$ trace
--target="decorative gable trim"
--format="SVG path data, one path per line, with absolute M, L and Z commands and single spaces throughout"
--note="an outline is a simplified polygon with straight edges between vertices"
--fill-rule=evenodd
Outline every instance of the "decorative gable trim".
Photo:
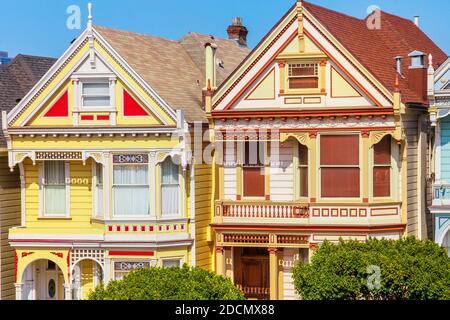
M 71 46 L 66 51 L 58 60 L 55 64 L 28 93 L 22 101 L 13 109 L 9 113 L 7 119 L 9 127 L 14 125 L 18 119 L 32 104 L 72 60 L 88 42 L 89 36 L 86 29 Z M 143 91 L 147 93 L 160 108 L 165 111 L 169 118 L 176 122 L 177 118 L 176 111 L 169 106 L 124 60 L 107 42 L 94 28 L 93 30 L 94 37 L 100 47 L 105 50 L 120 67 L 138 84 Z M 70 77 L 71 73 L 92 54 L 90 49 L 68 73 L 69 74 L 63 81 Z M 24 122 L 28 122 L 35 113 L 34 111 Z M 43 101 L 36 109 L 39 109 L 47 101 Z M 164 124 L 168 125 L 167 121 L 161 119 Z M 53 94 L 56 89 L 50 93 Z
M 393 101 L 393 94 L 378 81 L 375 76 L 368 71 L 333 35 L 329 33 L 310 12 L 306 8 L 304 9 L 303 30 L 303 34 L 307 36 L 349 77 L 352 82 L 356 83 L 362 92 L 379 107 L 386 107 L 392 105 Z M 227 110 L 234 104 L 248 87 L 248 85 L 258 77 L 260 73 L 256 74 L 251 80 L 245 80 L 248 82 L 247 87 L 242 89 L 237 93 L 236 87 L 241 88 L 240 83 L 251 73 L 252 69 L 258 67 L 258 72 L 262 72 L 274 60 L 276 55 L 271 54 L 271 56 L 264 67 L 256 66 L 263 58 L 281 38 L 286 39 L 285 33 L 292 28 L 292 25 L 297 21 L 295 5 L 261 42 L 256 48 L 244 61 L 241 65 L 219 88 L 213 98 L 213 111 L 220 112 Z M 327 42 L 326 46 L 334 51 L 334 55 L 322 45 L 315 36 L 315 34 Z M 355 69 L 358 73 L 358 77 L 361 81 L 357 80 L 344 65 L 351 69 Z M 295 32 L 288 38 L 291 40 L 295 39 L 299 31 L 295 27 Z M 291 41 L 283 43 L 284 48 Z M 227 99 L 230 94 L 233 97 Z
M 68 91 L 66 90 L 50 108 L 43 117 L 68 117 L 69 115 L 69 108 Z

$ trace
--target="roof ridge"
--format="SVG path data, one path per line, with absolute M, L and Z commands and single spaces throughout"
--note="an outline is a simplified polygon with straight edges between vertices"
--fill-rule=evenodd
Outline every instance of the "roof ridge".
M 141 36 L 149 38 L 158 39 L 175 43 L 179 42 L 177 40 L 171 39 L 161 36 L 153 35 L 140 32 L 131 31 L 127 30 L 109 27 L 106 26 L 94 25 L 94 29 L 96 28 L 103 29 L 107 29 L 112 31 L 116 31 L 131 34 Z

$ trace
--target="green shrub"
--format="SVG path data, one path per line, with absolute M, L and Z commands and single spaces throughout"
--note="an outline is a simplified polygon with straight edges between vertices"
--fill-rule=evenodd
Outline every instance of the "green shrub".
M 325 243 L 318 247 L 312 258 L 311 264 L 299 264 L 295 266 L 293 276 L 296 290 L 300 297 L 307 300 L 442 300 L 450 300 L 450 260 L 445 249 L 430 241 L 420 241 L 413 238 L 408 238 L 397 241 L 372 239 L 366 242 L 348 241 L 342 241 L 338 244 Z M 381 277 L 376 276 L 377 267 Z M 375 282 L 377 278 L 382 281 Z
M 243 300 L 244 296 L 242 292 L 234 286 L 231 280 L 217 275 L 200 268 L 190 268 L 186 265 L 181 268 L 176 267 L 166 268 L 158 268 L 138 269 L 125 276 L 123 280 L 117 281 L 111 281 L 105 288 L 102 284 L 92 292 L 89 297 L 90 300 Z

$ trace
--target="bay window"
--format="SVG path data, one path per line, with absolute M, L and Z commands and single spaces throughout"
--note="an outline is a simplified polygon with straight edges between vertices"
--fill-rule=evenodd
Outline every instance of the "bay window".
M 68 215 L 67 208 L 67 190 L 66 177 L 67 179 L 66 170 L 66 165 L 64 161 L 45 161 L 43 167 L 44 172 L 43 175 L 43 216 L 52 217 L 63 217 Z
M 265 147 L 264 149 L 265 144 L 257 141 L 250 142 L 245 142 L 244 149 L 243 177 L 243 197 L 264 197 L 265 195 Z
M 359 135 L 320 135 L 320 163 L 321 185 L 321 197 L 326 198 L 360 198 L 360 193 L 359 140 Z
M 373 151 L 373 197 L 391 197 L 391 175 L 392 169 L 391 162 L 392 164 L 391 151 L 391 137 L 386 135 L 379 143 L 374 146 Z
M 113 155 L 113 194 L 114 216 L 146 216 L 150 215 L 149 197 L 150 191 L 148 169 L 148 155 Z
M 180 173 L 179 166 L 173 163 L 172 159 L 169 156 L 161 165 L 161 193 L 162 197 L 161 201 L 162 205 L 162 216 L 173 215 L 179 215 L 180 213 Z

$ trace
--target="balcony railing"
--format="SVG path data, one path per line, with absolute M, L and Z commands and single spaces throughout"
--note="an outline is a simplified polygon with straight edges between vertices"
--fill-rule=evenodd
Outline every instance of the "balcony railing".
M 216 203 L 216 216 L 221 216 L 231 218 L 257 218 L 262 219 L 266 218 L 271 219 L 275 219 L 279 218 L 284 219 L 294 219 L 309 218 L 309 206 L 305 205 L 281 203 L 272 202 L 269 204 L 265 203 L 247 202 L 224 202 L 220 201 Z

